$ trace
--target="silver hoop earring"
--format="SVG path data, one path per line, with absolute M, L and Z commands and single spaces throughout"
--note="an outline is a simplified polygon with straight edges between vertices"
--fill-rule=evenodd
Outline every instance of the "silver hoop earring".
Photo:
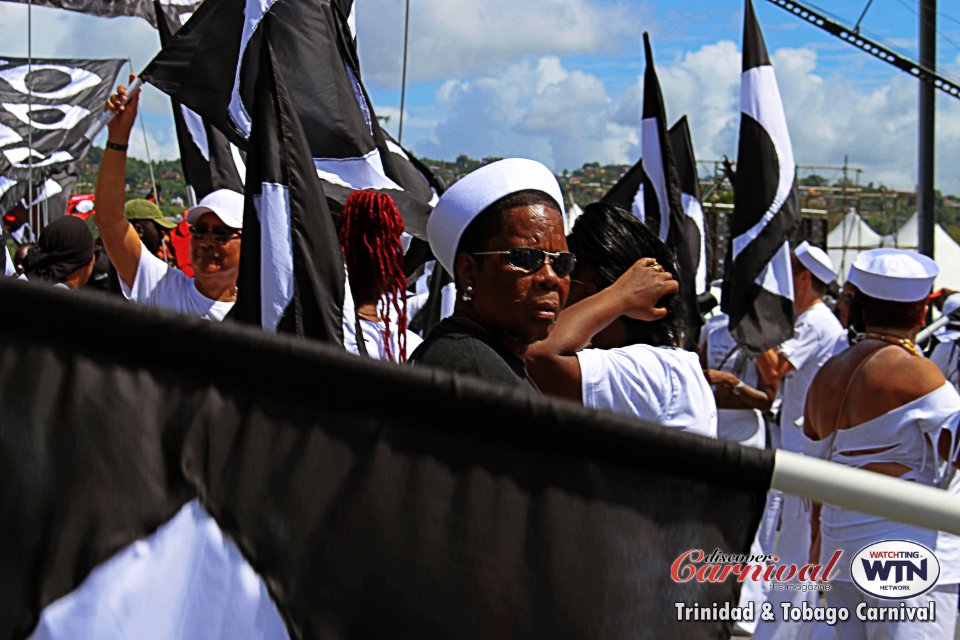
M 465 290 L 461 295 L 461 300 L 464 302 L 471 302 L 473 299 L 472 293 L 473 291 L 473 286 L 468 285 Z

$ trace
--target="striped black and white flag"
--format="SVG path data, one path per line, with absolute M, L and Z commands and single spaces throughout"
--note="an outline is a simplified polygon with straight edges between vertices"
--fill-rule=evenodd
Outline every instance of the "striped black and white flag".
M 725 261 L 722 308 L 730 317 L 730 330 L 738 343 L 755 352 L 762 352 L 779 344 L 793 335 L 793 291 L 789 239 L 799 219 L 799 203 L 795 186 L 795 163 L 783 106 L 776 79 L 751 2 L 746 0 L 744 22 L 741 98 L 741 119 L 736 172 L 734 210 L 730 225 L 730 240 Z
M 142 74 L 143 79 L 175 98 L 229 136 L 232 142 L 244 148 L 252 126 L 251 112 L 259 68 L 259 52 L 265 37 L 259 26 L 267 13 L 276 17 L 275 51 L 293 104 L 307 138 L 308 146 L 318 175 L 324 180 L 324 190 L 336 210 L 355 189 L 373 189 L 389 194 L 397 204 L 409 233 L 425 238 L 425 224 L 436 195 L 419 171 L 409 169 L 409 160 L 390 145 L 379 124 L 372 105 L 361 82 L 359 62 L 356 51 L 352 0 L 321 0 L 303 3 L 293 0 L 260 1 L 206 0 Z
M 293 108 L 274 49 L 274 15 L 267 15 L 258 27 L 266 36 L 258 52 L 261 58 L 254 102 L 251 106 L 251 130 L 248 147 L 242 255 L 238 283 L 238 300 L 231 317 L 260 326 L 269 333 L 283 332 L 343 345 L 342 318 L 345 276 L 341 247 L 320 179 L 316 175 L 306 144 L 303 130 Z
M 171 98 L 181 162 L 187 184 L 193 191 L 197 202 L 212 191 L 224 188 L 239 192 L 244 191 L 245 154 L 216 128 L 210 126 L 195 112 Z M 161 0 L 153 0 L 161 46 L 165 45 L 182 25 L 178 16 L 167 13 Z
M 151 4 L 151 0 L 4 0 L 7 1 L 72 11 L 103 17 L 118 17 L 125 16 L 140 17 L 155 27 L 159 25 Z M 183 22 L 193 13 L 203 0 L 159 0 L 162 5 L 164 13 L 170 18 Z
M 726 580 L 693 578 L 695 573 L 728 566 L 703 562 L 707 553 L 746 554 L 760 518 L 773 467 L 773 452 L 749 449 L 437 370 L 406 369 L 342 353 L 321 344 L 252 332 L 234 323 L 213 324 L 96 295 L 0 280 L 0 300 L 16 312 L 0 314 L 0 502 L 4 519 L 0 532 L 0 637 L 54 640 L 181 640 L 412 638 L 511 639 L 572 638 L 681 638 L 685 640 L 730 637 L 732 622 L 717 615 L 736 604 L 741 585 L 732 573 Z M 142 350 L 142 335 L 177 349 Z M 184 353 L 203 366 L 184 366 Z

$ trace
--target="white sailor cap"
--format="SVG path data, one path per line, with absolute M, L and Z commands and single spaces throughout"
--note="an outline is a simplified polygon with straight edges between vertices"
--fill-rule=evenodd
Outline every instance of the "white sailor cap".
M 857 256 L 850 269 L 849 281 L 866 295 L 879 299 L 897 302 L 915 302 L 924 299 L 929 293 L 940 269 L 932 259 L 916 252 L 890 248 L 865 250 Z
M 811 245 L 808 241 L 803 241 L 794 251 L 797 260 L 819 280 L 825 284 L 829 284 L 835 281 L 837 277 L 837 273 L 835 270 L 831 259 L 827 253 L 818 247 Z
M 464 230 L 484 209 L 507 195 L 526 190 L 536 190 L 544 192 L 556 202 L 558 209 L 562 210 L 562 194 L 556 178 L 546 166 L 533 160 L 518 158 L 508 158 L 486 165 L 461 178 L 443 193 L 429 217 L 427 225 L 427 235 L 432 252 L 444 268 L 453 276 L 456 253 Z
M 941 315 L 948 316 L 960 308 L 960 293 L 956 293 L 947 297 L 944 301 Z M 935 332 L 934 335 L 940 342 L 956 341 L 960 336 L 960 330 L 956 329 L 952 329 L 947 325 Z M 956 321 L 951 320 L 951 322 L 956 327 Z

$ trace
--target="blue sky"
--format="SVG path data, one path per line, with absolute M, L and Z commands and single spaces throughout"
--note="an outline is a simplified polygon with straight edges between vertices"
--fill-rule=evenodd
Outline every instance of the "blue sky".
M 403 144 L 419 155 L 453 160 L 461 152 L 475 157 L 519 155 L 539 159 L 558 171 L 592 161 L 628 163 L 637 160 L 643 66 L 641 33 L 649 30 L 670 120 L 689 115 L 697 157 L 709 160 L 736 153 L 742 3 L 738 0 L 484 0 L 411 0 L 410 50 Z M 780 81 L 796 155 L 800 164 L 841 164 L 847 154 L 851 165 L 864 167 L 863 179 L 911 190 L 916 176 L 917 83 L 897 70 L 816 29 L 765 0 L 754 3 Z M 100 19 L 62 11 L 33 8 L 33 54 L 38 57 L 129 57 L 138 70 L 160 49 L 150 26 L 136 19 Z M 390 116 L 387 126 L 396 136 L 399 117 L 404 0 L 356 0 L 358 35 L 363 78 L 379 116 Z M 874 0 L 861 26 L 863 32 L 914 58 L 917 54 L 918 0 Z M 946 192 L 960 193 L 960 170 L 955 151 L 960 145 L 960 102 L 938 93 L 937 150 L 937 185 Z M 178 155 L 167 100 L 152 89 L 142 102 L 152 157 L 167 158 Z M 960 6 L 940 1 L 938 63 L 943 73 L 960 78 Z M 26 56 L 26 6 L 0 1 L 0 56 Z M 819 0 L 839 22 L 854 25 L 868 0 Z M 145 156 L 143 141 L 133 141 L 133 155 Z

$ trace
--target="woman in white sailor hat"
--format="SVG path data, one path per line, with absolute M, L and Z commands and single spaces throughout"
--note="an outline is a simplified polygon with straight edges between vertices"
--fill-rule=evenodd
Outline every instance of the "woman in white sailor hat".
M 939 270 L 934 260 L 917 253 L 898 249 L 874 249 L 859 254 L 851 268 L 849 281 L 855 288 L 850 313 L 859 333 L 855 344 L 826 363 L 813 380 L 806 402 L 804 426 L 804 453 L 847 465 L 959 493 L 952 466 L 957 460 L 960 395 L 934 363 L 922 356 L 912 340 L 924 321 L 931 286 Z M 824 558 L 841 549 L 847 561 L 839 563 L 827 596 L 828 605 L 846 607 L 851 613 L 849 622 L 838 624 L 837 637 L 932 638 L 954 639 L 960 578 L 960 538 L 826 504 L 814 507 L 811 556 Z M 905 600 L 885 600 L 866 593 L 854 585 L 849 562 L 866 545 L 884 540 L 903 540 L 924 545 L 938 556 L 941 573 L 935 589 Z M 861 602 L 871 606 L 925 606 L 935 600 L 936 621 L 876 621 L 864 623 L 853 613 Z

